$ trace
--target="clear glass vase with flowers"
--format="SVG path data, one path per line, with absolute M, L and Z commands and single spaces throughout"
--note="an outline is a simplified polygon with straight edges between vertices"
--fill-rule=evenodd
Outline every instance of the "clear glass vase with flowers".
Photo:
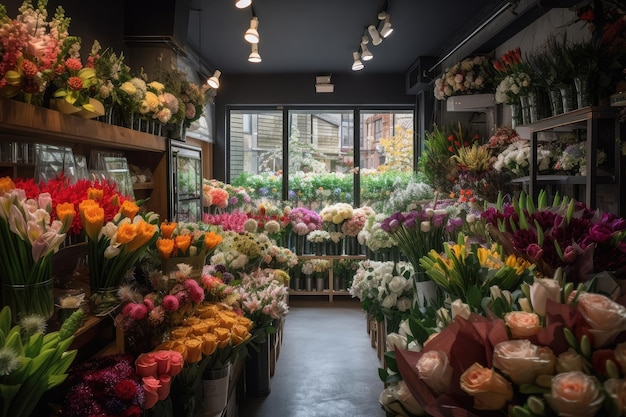
M 3 270 L 2 287 L 2 304 L 11 306 L 13 318 L 17 320 L 29 315 L 38 315 L 48 320 L 54 313 L 54 302 L 52 292 L 52 257 L 62 244 L 74 218 L 74 207 L 72 203 L 63 202 L 55 205 L 56 212 L 52 213 L 52 196 L 48 193 L 41 193 L 31 199 L 26 197 L 26 191 L 15 187 L 15 183 L 8 177 L 0 178 L 0 236 L 3 242 L 0 252 L 0 266 Z
M 154 244 L 158 237 L 158 217 L 155 213 L 139 214 L 139 207 L 134 201 L 126 200 L 121 204 L 119 211 L 111 221 L 104 223 L 104 210 L 95 199 L 87 199 L 80 202 L 79 209 L 83 228 L 87 237 L 89 274 L 91 294 L 91 299 L 95 314 L 105 314 L 116 307 L 118 303 L 116 295 L 117 288 L 123 283 L 126 275 L 144 253 L 149 246 Z

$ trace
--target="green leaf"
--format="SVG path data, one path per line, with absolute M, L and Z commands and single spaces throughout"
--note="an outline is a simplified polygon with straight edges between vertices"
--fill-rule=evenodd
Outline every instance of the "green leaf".
M 2 417 L 10 417 L 8 412 L 13 400 L 21 388 L 21 384 L 11 385 L 4 384 L 0 384 L 0 397 L 2 400 Z
M 478 310 L 481 304 L 483 298 L 480 290 L 477 286 L 473 286 L 469 288 L 468 289 L 466 294 L 467 304 L 474 308 L 475 311 Z
M 386 369 L 382 368 L 378 368 L 378 373 L 379 377 L 382 382 L 386 382 L 388 377 L 389 377 L 389 373 Z
M 28 357 L 33 358 L 37 356 L 41 350 L 43 343 L 43 334 L 38 332 L 31 335 L 29 340 L 24 347 L 24 355 Z
M 77 350 L 73 350 L 68 352 L 63 352 L 60 359 L 54 362 L 50 368 L 50 374 L 64 374 L 69 368 L 77 355 L 78 351 Z
M 550 392 L 550 390 L 539 386 L 534 384 L 521 384 L 520 387 L 520 393 L 529 395 L 532 394 L 542 394 Z
M 4 337 L 5 336 L 9 333 L 9 332 L 11 328 L 11 311 L 9 307 L 5 305 L 0 312 L 0 331 Z M 0 346 L 2 346 L 5 344 L 1 344 Z
M 398 372 L 397 362 L 396 361 L 395 352 L 393 351 L 389 351 L 384 354 L 384 359 L 385 363 L 387 366 L 387 368 L 393 372 Z

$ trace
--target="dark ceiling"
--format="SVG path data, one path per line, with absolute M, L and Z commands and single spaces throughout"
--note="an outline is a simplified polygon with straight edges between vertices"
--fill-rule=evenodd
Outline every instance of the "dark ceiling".
M 386 7 L 391 16 L 394 32 L 378 46 L 368 45 L 375 58 L 365 63 L 364 73 L 403 73 L 421 56 L 442 56 L 505 2 L 497 0 L 259 0 L 253 0 L 252 8 L 236 9 L 233 0 L 191 0 L 187 43 L 187 47 L 198 54 L 202 63 L 211 69 L 218 69 L 225 73 L 237 74 L 336 73 L 351 73 L 352 53 L 357 50 L 368 25 L 378 23 L 377 14 Z M 247 61 L 251 46 L 242 38 L 254 11 L 259 20 L 261 63 L 252 64 Z

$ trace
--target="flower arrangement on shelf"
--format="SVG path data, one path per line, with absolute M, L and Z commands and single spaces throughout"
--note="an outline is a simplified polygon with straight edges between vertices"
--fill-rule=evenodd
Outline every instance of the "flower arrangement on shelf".
M 62 244 L 74 218 L 74 205 L 68 202 L 58 202 L 55 206 L 55 216 L 56 220 L 52 220 L 52 196 L 48 193 L 41 193 L 31 198 L 27 199 L 25 190 L 16 188 L 14 182 L 8 177 L 0 178 L 0 236 L 3 248 L 0 255 L 0 267 L 3 271 L 2 280 L 2 304 L 12 306 L 14 318 L 36 313 L 46 319 L 50 318 L 54 312 L 51 281 L 52 277 L 52 257 Z M 27 287 L 30 291 L 16 290 L 22 286 Z
M 435 196 L 433 188 L 427 183 L 416 178 L 411 178 L 410 182 L 404 187 L 395 187 L 384 206 L 383 213 L 392 213 L 398 211 L 406 212 L 417 208 L 417 204 L 424 201 L 431 201 Z
M 291 210 L 289 214 L 289 218 L 291 223 L 292 229 L 297 235 L 303 236 L 315 230 L 320 230 L 322 227 L 322 220 L 319 214 L 309 209 L 302 207 L 298 207 Z
M 388 250 L 396 247 L 397 243 L 390 234 L 381 227 L 382 223 L 387 216 L 381 213 L 377 213 L 377 214 L 369 216 L 365 225 L 357 237 L 360 244 L 366 246 L 371 251 L 375 253 L 386 249 Z
M 47 1 L 38 0 L 36 8 L 31 0 L 25 0 L 19 9 L 19 13 L 13 20 L 8 16 L 5 5 L 0 5 L 0 95 L 9 98 L 16 98 L 22 101 L 42 106 L 44 92 L 50 81 L 54 79 L 60 51 L 68 34 L 70 19 L 66 17 L 63 9 L 60 5 L 48 22 Z
M 118 287 L 123 283 L 126 275 L 144 253 L 149 246 L 154 245 L 158 237 L 158 217 L 155 213 L 139 214 L 139 207 L 135 202 L 128 200 L 124 201 L 120 207 L 119 212 L 110 222 L 104 223 L 104 210 L 96 199 L 85 199 L 79 205 L 80 216 L 87 239 L 89 262 L 89 275 L 92 300 L 96 314 L 103 314 L 118 303 L 109 291 Z
M 316 247 L 321 248 L 324 243 L 328 242 L 331 238 L 331 236 L 329 232 L 325 230 L 314 230 L 309 233 L 306 236 L 307 241 L 315 245 Z
M 144 409 L 148 409 L 152 402 L 152 396 L 159 393 L 152 391 L 151 387 L 157 388 L 153 385 L 146 385 L 135 371 L 134 358 L 130 355 L 117 354 L 94 358 L 71 368 L 70 374 L 67 380 L 68 390 L 64 399 L 63 414 L 69 417 L 75 417 L 100 414 L 105 415 L 123 414 L 129 416 L 141 416 Z
M 530 168 L 529 163 L 530 154 L 531 150 L 530 145 L 530 140 L 521 138 L 511 143 L 494 157 L 493 167 L 496 171 L 505 173 L 513 178 L 517 178 L 527 176 Z M 555 154 L 555 150 L 550 144 L 540 144 L 537 148 L 537 166 L 538 172 L 543 173 L 550 172 L 553 166 L 553 161 Z
M 224 231 L 230 231 L 238 233 L 241 233 L 245 231 L 245 224 L 249 219 L 247 215 L 242 211 L 237 210 L 237 211 L 215 214 L 203 213 L 202 217 L 202 221 L 210 225 L 219 226 Z
M 576 142 L 578 143 L 567 144 L 564 148 L 558 155 L 554 164 L 554 170 L 559 171 L 564 171 L 570 174 L 586 176 L 587 167 L 586 166 L 586 154 L 587 146 L 585 142 Z M 596 154 L 596 164 L 599 165 L 603 164 L 606 160 L 606 154 L 602 149 L 597 149 Z
M 496 88 L 495 99 L 496 103 L 501 103 L 510 104 L 519 102 L 519 96 L 528 94 L 532 82 L 531 77 L 532 72 L 530 67 L 523 61 L 520 48 L 508 51 L 492 63 L 496 71 L 496 77 L 498 84 Z
M 187 128 L 192 123 L 200 118 L 203 113 L 204 106 L 207 102 L 206 92 L 211 88 L 205 82 L 201 87 L 194 83 L 188 80 L 188 76 L 185 72 L 179 69 L 171 69 L 158 71 L 158 78 L 163 81 L 169 91 L 181 99 L 181 109 L 183 117 L 181 120 Z M 162 57 L 159 57 L 160 61 L 162 61 Z
M 298 264 L 298 257 L 289 249 L 271 243 L 265 253 L 262 266 L 269 268 L 288 271 Z
M 463 60 L 446 69 L 443 75 L 439 78 L 435 80 L 434 95 L 436 99 L 444 100 L 448 97 L 457 95 L 476 94 L 483 92 L 489 92 L 493 86 L 493 72 L 489 58 L 482 56 L 475 56 Z
M 364 227 L 368 217 L 371 215 L 375 214 L 374 210 L 368 206 L 364 206 L 353 209 L 353 215 L 344 222 L 341 226 L 341 231 L 345 236 L 354 237 L 358 236 L 358 235 Z

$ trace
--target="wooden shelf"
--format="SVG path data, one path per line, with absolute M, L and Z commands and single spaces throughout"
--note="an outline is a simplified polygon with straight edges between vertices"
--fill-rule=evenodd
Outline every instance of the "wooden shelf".
M 133 183 L 133 189 L 136 190 L 152 190 L 154 187 L 154 183 L 152 182 L 147 182 L 143 183 Z
M 331 260 L 328 272 L 328 288 L 326 288 L 322 291 L 310 291 L 289 289 L 289 296 L 321 296 L 328 297 L 329 302 L 333 302 L 335 296 L 342 296 L 351 295 L 347 290 L 334 290 L 334 264 L 333 260 L 351 259 L 352 260 L 364 260 L 368 258 L 364 255 L 299 255 L 298 259 L 316 259 Z

